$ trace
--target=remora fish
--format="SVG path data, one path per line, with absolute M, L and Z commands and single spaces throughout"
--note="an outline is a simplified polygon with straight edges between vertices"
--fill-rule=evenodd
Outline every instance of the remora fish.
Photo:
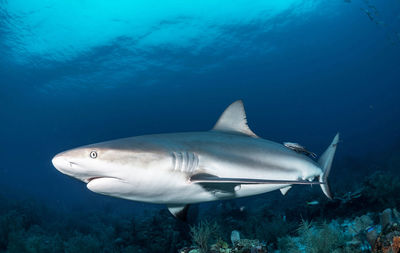
M 249 129 L 242 101 L 240 100 L 230 105 L 223 113 L 211 131 L 147 135 L 114 140 L 85 146 L 60 153 L 53 158 L 52 163 L 61 172 L 87 183 L 87 189 L 97 193 L 130 200 L 162 204 L 166 204 L 173 216 L 185 220 L 189 204 L 249 196 L 268 192 L 279 189 L 284 194 L 295 184 L 319 184 L 327 197 L 332 198 L 327 181 L 339 137 L 338 133 L 317 163 L 305 155 L 294 151 L 281 144 L 260 138 Z M 317 176 L 320 181 L 313 181 Z

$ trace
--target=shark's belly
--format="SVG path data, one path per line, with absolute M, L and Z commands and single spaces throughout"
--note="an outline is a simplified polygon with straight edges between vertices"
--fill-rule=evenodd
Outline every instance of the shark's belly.
M 226 199 L 230 199 L 255 195 L 272 191 L 283 187 L 286 185 L 254 185 L 232 184 L 222 184 L 218 183 L 210 184 L 193 183 L 188 180 L 187 176 L 183 173 L 172 173 L 160 172 L 149 177 L 140 177 L 143 178 L 149 178 L 149 180 L 142 181 L 137 181 L 132 184 L 121 184 L 118 188 L 118 192 L 104 192 L 103 194 L 130 200 L 152 203 L 163 204 L 185 204 L 206 202 Z
M 118 197 L 138 201 L 161 204 L 185 204 L 206 202 L 227 199 L 239 198 L 268 192 L 288 186 L 286 185 L 259 184 L 257 185 L 233 184 L 227 183 L 196 183 L 190 182 L 187 174 L 183 173 L 160 172 L 149 177 L 140 177 L 143 178 L 151 178 L 151 180 L 138 182 L 132 185 L 130 190 L 126 191 L 126 193 L 116 197 Z
M 124 198 L 137 201 L 161 204 L 186 204 L 197 203 L 237 198 L 250 196 L 265 193 L 285 187 L 286 185 L 240 185 L 228 186 L 217 185 L 189 184 L 180 188 L 175 185 L 170 187 L 164 187 L 160 188 L 159 194 L 154 194 L 157 191 L 153 191 L 153 194 L 145 196 L 135 194 L 131 196 L 124 197 Z

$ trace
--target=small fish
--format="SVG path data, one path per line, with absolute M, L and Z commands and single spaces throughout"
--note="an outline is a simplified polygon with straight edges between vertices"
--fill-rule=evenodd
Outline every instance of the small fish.
M 377 9 L 374 5 L 370 4 L 368 5 L 369 9 L 372 9 L 377 15 L 379 13 Z
M 319 201 L 315 200 L 313 201 L 307 202 L 307 205 L 313 206 L 314 205 L 319 205 Z
M 367 228 L 364 230 L 368 233 L 371 232 L 375 230 L 375 227 L 373 226 L 371 226 Z
M 374 17 L 370 10 L 363 8 L 360 9 L 368 16 L 368 18 L 372 21 L 374 21 Z

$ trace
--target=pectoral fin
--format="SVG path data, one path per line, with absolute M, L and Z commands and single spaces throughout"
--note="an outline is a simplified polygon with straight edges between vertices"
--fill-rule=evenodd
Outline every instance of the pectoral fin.
M 250 184 L 286 184 L 290 185 L 294 184 L 311 185 L 316 184 L 321 185 L 319 184 L 324 184 L 324 182 L 319 182 L 313 181 L 311 182 L 307 180 L 276 180 L 264 179 L 242 178 L 224 178 L 218 177 L 214 175 L 202 173 L 194 175 L 190 178 L 190 182 L 197 183 L 217 183 Z

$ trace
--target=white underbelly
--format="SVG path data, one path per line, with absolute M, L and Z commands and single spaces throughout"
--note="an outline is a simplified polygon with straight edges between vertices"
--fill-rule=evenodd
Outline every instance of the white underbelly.
M 163 195 L 157 196 L 153 198 L 148 198 L 145 200 L 140 200 L 154 203 L 165 204 L 186 204 L 197 203 L 221 200 L 238 198 L 256 195 L 265 193 L 273 191 L 288 186 L 286 185 L 270 185 L 272 184 L 264 185 L 231 185 L 227 186 L 222 184 L 199 184 L 189 183 L 184 187 L 177 187 L 166 189 Z
M 173 173 L 160 171 L 159 173 L 148 175 L 140 175 L 141 180 L 139 181 L 132 178 L 129 183 L 129 187 L 125 184 L 123 192 L 116 192 L 102 193 L 104 194 L 125 199 L 144 202 L 160 204 L 187 204 L 214 201 L 218 200 L 238 198 L 260 194 L 276 190 L 288 186 L 286 185 L 259 184 L 247 185 L 220 183 L 211 183 L 207 184 L 201 183 L 193 183 L 189 182 L 187 176 L 183 173 Z

